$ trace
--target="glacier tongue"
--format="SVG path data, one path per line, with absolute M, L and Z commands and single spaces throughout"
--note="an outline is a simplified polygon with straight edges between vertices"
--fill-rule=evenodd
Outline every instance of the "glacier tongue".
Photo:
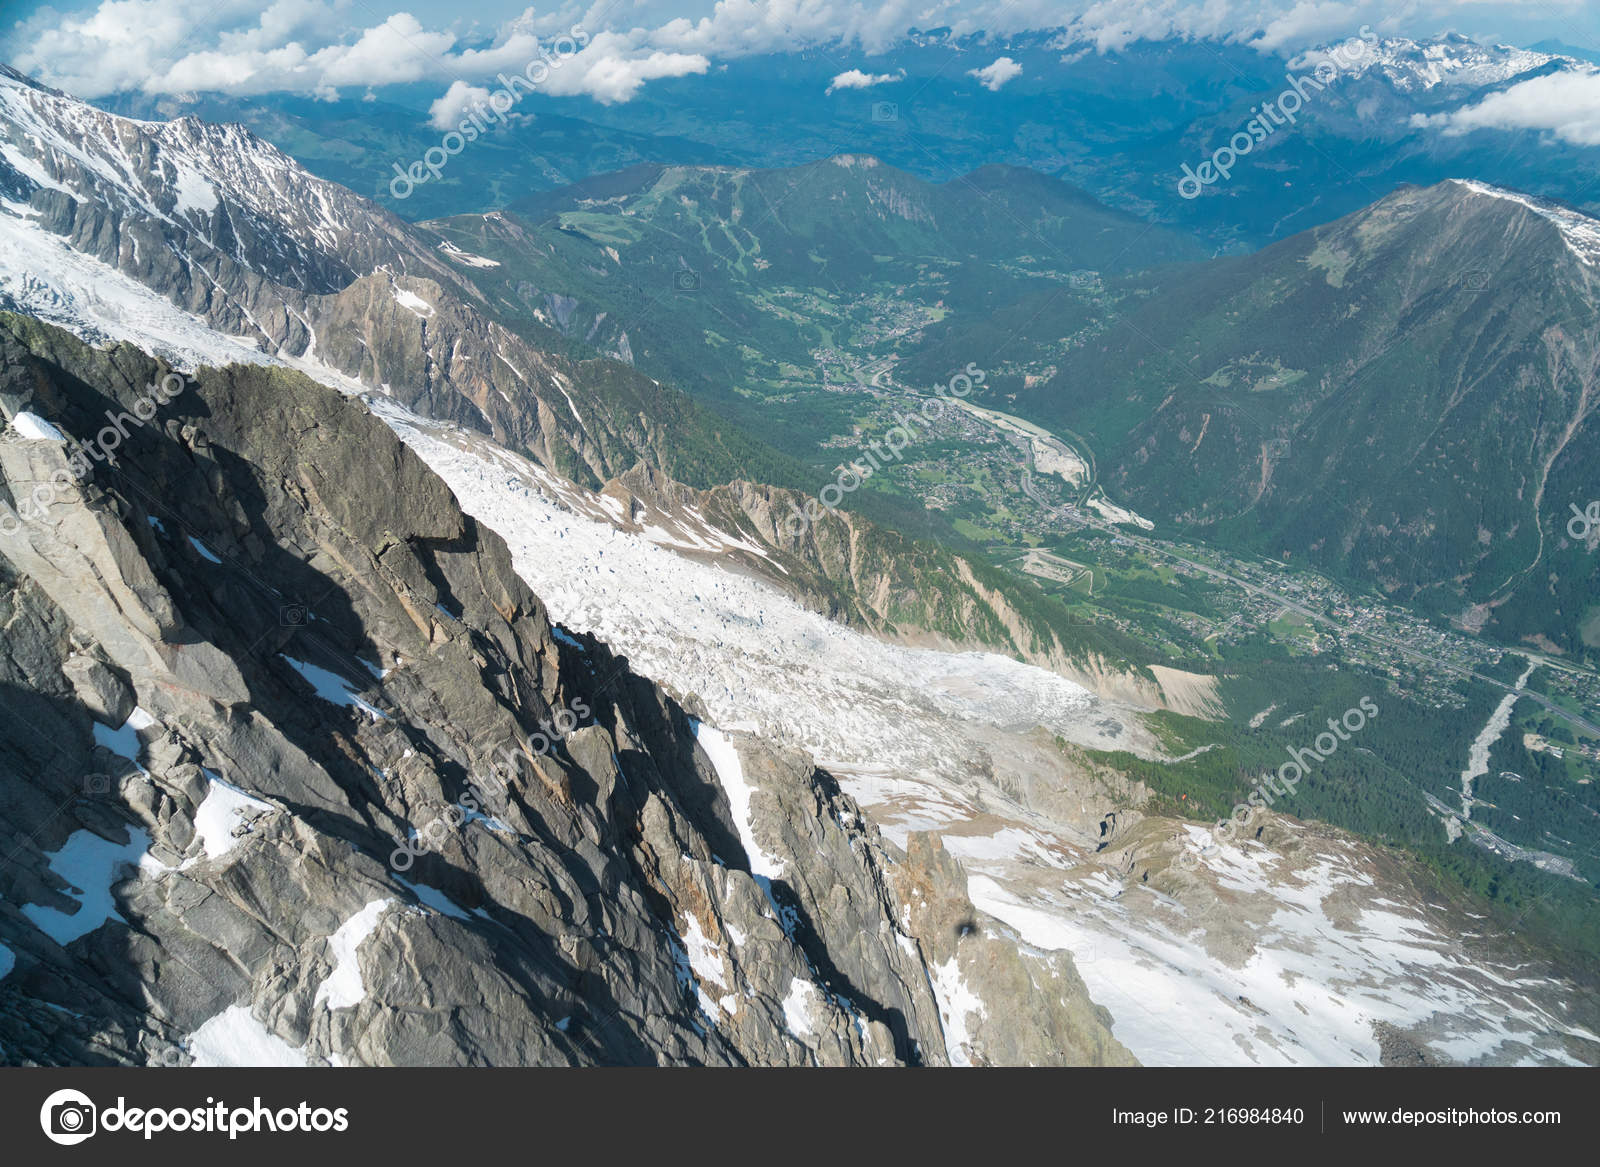
M 250 340 L 227 337 L 156 292 L 96 258 L 72 249 L 65 240 L 48 232 L 27 217 L 0 212 L 0 307 L 24 313 L 69 330 L 90 343 L 129 342 L 164 358 L 180 369 L 190 371 L 203 364 L 266 363 L 269 359 Z
M 561 625 L 593 634 L 628 655 L 633 668 L 683 694 L 698 694 L 713 724 L 750 723 L 763 735 L 800 745 L 824 766 L 842 771 L 883 766 L 964 783 L 993 735 L 1020 736 L 1039 727 L 1074 742 L 1098 748 L 1126 748 L 1136 733 L 1129 717 L 1116 718 L 1089 690 L 1048 671 L 992 653 L 953 653 L 887 644 L 805 609 L 771 585 L 742 572 L 690 558 L 579 512 L 580 490 L 540 467 L 461 430 L 417 418 L 384 399 L 368 402 L 455 491 L 464 509 L 506 538 L 518 569 Z

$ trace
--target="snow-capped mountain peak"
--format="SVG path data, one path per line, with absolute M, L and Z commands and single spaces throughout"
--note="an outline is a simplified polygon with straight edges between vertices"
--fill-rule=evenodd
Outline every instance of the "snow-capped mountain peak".
M 1343 54 L 1337 62 L 1340 73 L 1347 77 L 1381 76 L 1398 92 L 1414 95 L 1441 88 L 1471 90 L 1503 83 L 1544 68 L 1588 68 L 1574 59 L 1502 44 L 1486 46 L 1459 35 L 1453 34 L 1434 39 L 1384 38 L 1365 42 L 1364 52 Z M 1333 47 L 1301 54 L 1290 63 L 1295 68 L 1313 67 L 1333 51 Z
M 451 270 L 432 255 L 411 245 L 401 223 L 386 211 L 334 183 L 314 177 L 276 147 L 237 124 L 210 124 L 189 116 L 168 122 L 142 121 L 111 114 L 36 83 L 9 69 L 0 74 L 0 192 L 41 212 L 53 231 L 78 223 L 89 206 L 95 229 L 108 235 L 105 246 L 122 247 L 132 221 L 156 231 L 173 251 L 202 258 L 212 251 L 261 276 L 313 293 L 335 292 L 384 263 L 448 278 Z M 79 207 L 70 211 L 48 192 L 63 194 Z
M 1569 250 L 1586 265 L 1591 267 L 1600 266 L 1600 222 L 1576 211 L 1552 202 L 1478 181 L 1465 179 L 1453 179 L 1454 183 L 1479 195 L 1511 202 L 1528 209 L 1556 226 Z

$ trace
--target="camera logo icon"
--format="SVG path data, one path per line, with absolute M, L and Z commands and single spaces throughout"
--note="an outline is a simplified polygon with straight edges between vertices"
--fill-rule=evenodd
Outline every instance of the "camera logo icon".
M 303 627 L 308 623 L 308 610 L 304 605 L 296 604 L 288 604 L 280 607 L 279 617 L 281 626 L 294 628 Z
M 882 101 L 873 103 L 871 109 L 871 120 L 878 123 L 891 123 L 899 120 L 899 105 L 893 102 Z
M 86 1095 L 76 1090 L 64 1089 L 50 1094 L 41 1107 L 40 1122 L 45 1135 L 54 1143 L 67 1146 L 79 1144 L 94 1135 L 97 1129 L 97 1107 Z
M 700 290 L 700 276 L 698 272 L 691 270 L 678 270 L 673 273 L 674 285 L 675 290 L 679 292 L 693 292 Z

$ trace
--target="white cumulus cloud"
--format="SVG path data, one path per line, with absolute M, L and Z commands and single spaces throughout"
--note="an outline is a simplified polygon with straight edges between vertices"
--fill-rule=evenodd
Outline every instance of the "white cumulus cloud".
M 681 17 L 667 22 L 652 33 L 651 42 L 663 48 L 722 56 L 782 51 L 823 43 L 857 44 L 869 55 L 891 47 L 914 25 L 940 23 L 923 0 L 878 0 L 874 4 L 839 0 L 718 0 L 710 16 L 695 20 Z
M 870 57 L 895 46 L 911 28 L 949 27 L 958 36 L 983 32 L 999 38 L 1029 29 L 1061 29 L 1056 48 L 1117 52 L 1139 42 L 1174 38 L 1228 41 L 1278 53 L 1350 37 L 1366 22 L 1382 33 L 1431 33 L 1461 17 L 1515 7 L 1515 0 L 1317 0 L 864 0 L 697 0 L 707 16 L 684 16 L 685 0 L 548 0 L 500 26 L 490 37 L 457 30 L 472 27 L 465 11 L 455 24 L 431 27 L 408 12 L 388 10 L 405 0 L 75 0 L 67 12 L 43 3 L 28 17 L 0 31 L 0 58 L 41 80 L 88 99 L 135 91 L 156 94 L 285 92 L 328 96 L 415 81 L 496 88 L 498 73 L 518 74 L 557 38 L 581 25 L 584 41 L 548 80 L 548 93 L 624 103 L 650 81 L 707 72 L 713 60 L 821 48 L 831 56 L 858 51 Z M 993 91 L 1020 75 L 1021 66 L 1007 56 L 971 73 Z M 830 91 L 884 84 L 887 76 L 843 63 Z M 1526 0 L 1529 8 L 1571 10 L 1590 0 Z
M 642 53 L 630 51 L 606 51 L 591 46 L 558 70 L 553 70 L 546 86 L 548 92 L 557 95 L 587 95 L 604 104 L 627 102 L 646 81 L 705 73 L 709 67 L 709 60 L 703 55 L 665 52 L 658 50 Z
M 44 9 L 11 31 L 5 49 L 17 68 L 85 99 L 134 90 L 160 95 L 212 91 L 244 96 L 280 91 L 332 97 L 341 91 L 431 80 L 449 85 L 440 108 L 459 107 L 461 89 L 498 88 L 500 74 L 520 74 L 541 57 L 553 62 L 539 70 L 542 90 L 560 96 L 586 95 L 606 103 L 630 100 L 647 81 L 707 71 L 707 56 L 655 43 L 648 28 L 621 33 L 582 26 L 585 14 L 572 4 L 551 16 L 529 10 L 503 27 L 488 45 L 462 46 L 455 32 L 427 28 L 413 15 L 399 11 L 365 27 L 349 23 L 372 10 L 340 0 L 276 0 L 263 10 L 258 0 L 101 0 L 98 7 L 80 15 Z
M 1412 125 L 1440 128 L 1448 135 L 1458 135 L 1481 129 L 1549 131 L 1564 141 L 1581 146 L 1600 146 L 1600 71 L 1560 73 L 1533 78 L 1487 97 L 1475 104 L 1443 114 L 1413 116 Z
M 888 73 L 871 74 L 855 68 L 835 75 L 824 93 L 829 94 L 842 90 L 865 89 L 879 85 L 903 80 L 905 76 L 904 70 L 892 74 Z
M 984 87 L 991 91 L 997 91 L 1023 72 L 1023 67 L 1009 56 L 1001 56 L 989 65 L 967 71 L 968 75 L 977 78 Z
M 491 95 L 489 88 L 470 85 L 462 80 L 454 81 L 444 94 L 429 106 L 429 124 L 435 129 L 446 131 L 456 128 L 466 117 L 471 110 L 487 106 Z

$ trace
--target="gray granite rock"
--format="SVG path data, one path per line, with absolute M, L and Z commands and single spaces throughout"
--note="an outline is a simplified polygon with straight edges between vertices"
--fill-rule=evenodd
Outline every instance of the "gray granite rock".
M 803 757 L 741 736 L 736 745 L 752 791 L 751 822 L 739 823 L 686 710 L 597 641 L 559 642 L 499 537 L 462 513 L 447 487 L 362 406 L 298 375 L 255 367 L 210 371 L 17 532 L 0 538 L 0 850 L 0 937 L 16 964 L 0 981 L 0 1060 L 10 1063 L 182 1063 L 208 1054 L 207 1032 L 242 1015 L 306 1064 L 460 1065 L 581 1064 L 938 1065 L 948 1060 L 935 971 L 950 959 L 987 1004 L 968 1058 L 975 1061 L 1126 1061 L 1066 960 L 1030 956 L 1005 937 L 953 939 L 950 921 L 971 913 L 954 864 L 922 844 L 896 857 L 833 780 Z M 0 316 L 0 401 L 8 418 L 25 407 L 83 441 L 165 369 L 128 347 L 99 352 L 25 318 Z M 12 505 L 70 462 L 73 445 L 29 440 L 0 431 L 0 499 Z M 742 831 L 781 865 L 781 875 L 754 873 Z M 580 709 L 571 732 L 534 736 Z M 115 914 L 88 915 L 107 889 Z

